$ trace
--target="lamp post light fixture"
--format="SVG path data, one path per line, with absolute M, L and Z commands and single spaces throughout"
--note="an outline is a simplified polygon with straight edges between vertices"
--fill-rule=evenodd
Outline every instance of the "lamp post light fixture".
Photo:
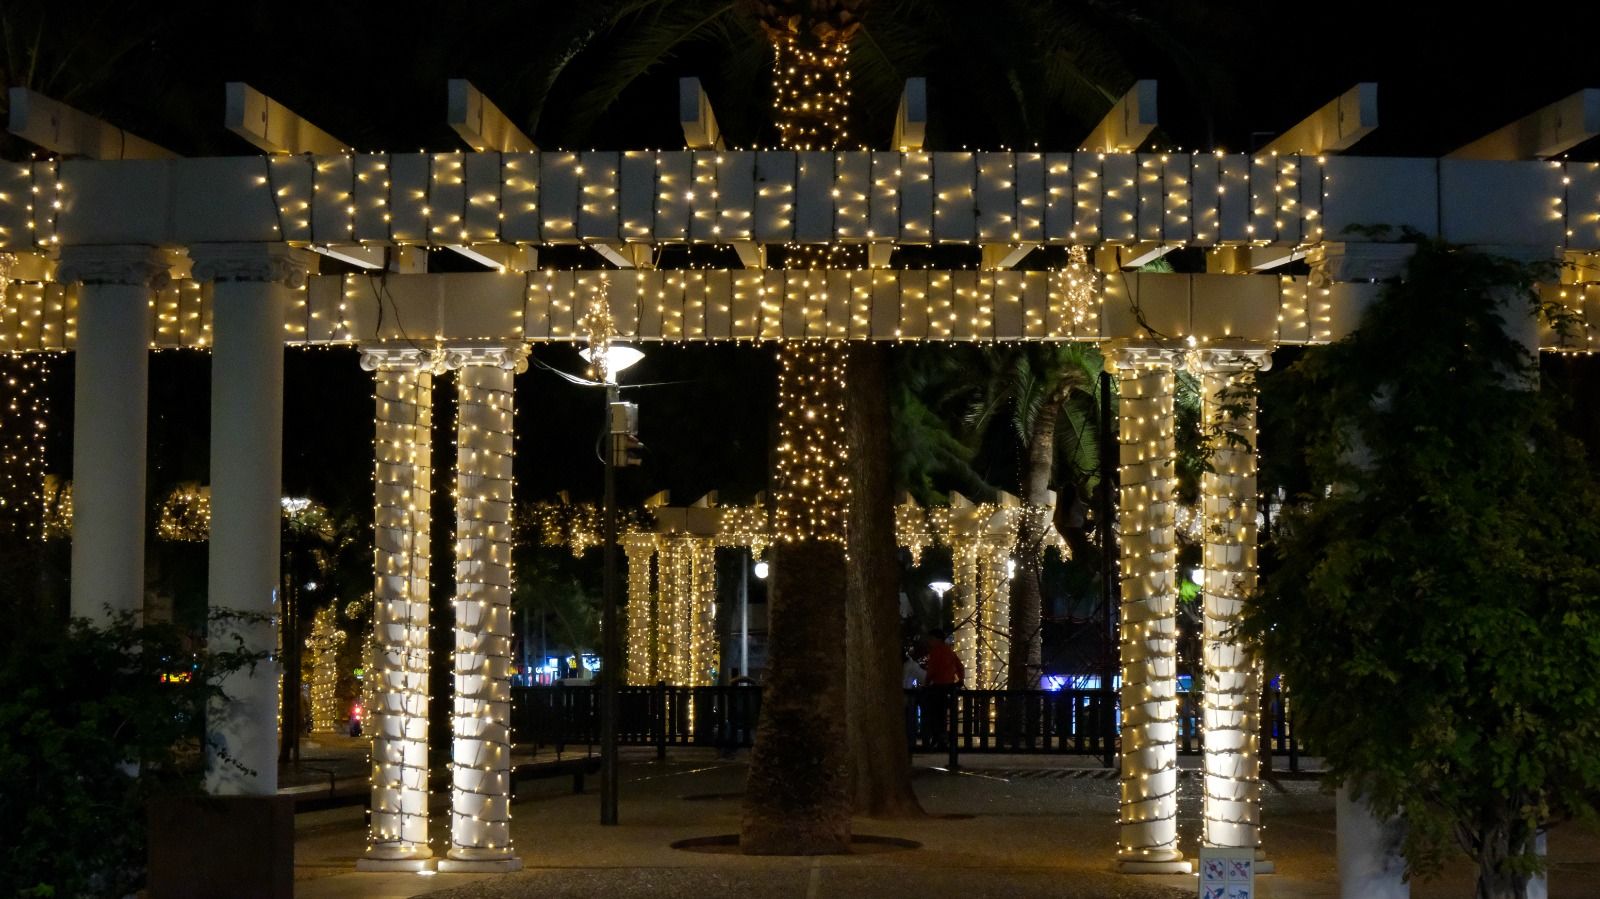
M 768 562 L 764 560 L 758 560 L 754 563 L 753 572 L 757 579 L 764 580 L 768 577 L 770 569 Z
M 954 584 L 948 581 L 940 580 L 931 582 L 926 586 L 938 596 L 941 601 L 948 592 L 954 588 Z

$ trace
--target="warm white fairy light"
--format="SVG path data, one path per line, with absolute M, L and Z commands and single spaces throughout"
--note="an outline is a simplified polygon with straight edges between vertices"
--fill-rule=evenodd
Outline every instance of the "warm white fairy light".
M 1208 846 L 1260 849 L 1259 733 L 1262 666 L 1256 651 L 1235 633 L 1245 604 L 1256 584 L 1256 445 L 1255 374 L 1268 364 L 1267 350 L 1240 351 L 1208 349 L 1197 359 L 1201 382 L 1203 423 L 1210 453 L 1210 466 L 1200 479 L 1203 526 L 1204 686 L 1202 707 L 1204 762 L 1203 842 Z
M 433 358 L 425 352 L 403 350 L 363 355 L 363 366 L 375 371 L 376 397 L 375 469 L 375 563 L 374 620 L 377 669 L 367 676 L 379 678 L 375 703 L 369 712 L 373 732 L 371 816 L 365 862 L 410 862 L 431 857 L 427 831 L 428 811 L 429 532 L 430 528 Z
M 1118 861 L 1122 868 L 1188 870 L 1177 845 L 1177 770 L 1178 704 L 1176 690 L 1177 602 L 1175 512 L 1175 367 L 1181 359 L 1177 352 L 1157 347 L 1119 347 L 1110 353 L 1119 381 L 1120 492 L 1117 523 L 1120 545 L 1122 603 L 1120 633 L 1122 669 L 1121 789 Z
M 455 688 L 451 774 L 452 784 L 451 863 L 492 863 L 498 870 L 517 866 L 509 834 L 511 782 L 510 674 L 513 631 L 510 605 L 513 502 L 513 379 L 516 369 L 525 367 L 526 348 L 520 347 L 481 353 L 458 369 L 456 509 L 457 513 L 454 676 Z

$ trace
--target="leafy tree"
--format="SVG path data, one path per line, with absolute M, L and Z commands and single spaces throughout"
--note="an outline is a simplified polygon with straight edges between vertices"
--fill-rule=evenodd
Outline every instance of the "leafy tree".
M 145 877 L 145 804 L 155 795 L 199 793 L 204 764 L 204 712 L 209 701 L 224 694 L 219 685 L 227 674 L 252 666 L 259 659 L 234 645 L 198 652 L 182 630 L 172 625 L 135 625 L 130 614 L 98 627 L 80 619 L 65 628 L 39 629 L 31 635 L 29 652 L 0 655 L 0 691 L 8 700 L 0 705 L 0 894 L 37 896 L 122 896 L 134 891 Z
M 1504 324 L 1532 314 L 1534 271 L 1510 261 L 1442 244 L 1420 243 L 1402 281 L 1387 286 L 1351 336 L 1319 352 L 1310 352 L 1268 388 L 1263 408 L 1289 416 L 1314 484 L 1323 485 L 1282 521 L 1278 558 L 1245 622 L 1292 689 L 1300 734 L 1328 759 L 1334 781 L 1350 783 L 1379 816 L 1401 815 L 1409 827 L 1404 847 L 1410 875 L 1427 877 L 1439 871 L 1452 840 L 1477 863 L 1479 897 L 1519 897 L 1539 863 L 1530 843 L 1539 828 L 1594 811 L 1600 787 L 1600 520 L 1600 491 L 1575 442 L 1555 426 L 1552 396 L 1537 391 L 1535 358 Z

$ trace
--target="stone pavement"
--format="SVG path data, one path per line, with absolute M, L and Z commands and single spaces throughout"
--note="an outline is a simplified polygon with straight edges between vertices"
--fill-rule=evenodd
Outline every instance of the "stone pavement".
M 361 808 L 305 813 L 297 817 L 296 895 L 307 899 L 529 897 L 537 899 L 741 895 L 757 899 L 829 897 L 1116 897 L 1166 899 L 1196 896 L 1194 877 L 1123 876 L 1110 871 L 1115 848 L 1116 780 L 1079 759 L 968 756 L 962 773 L 943 772 L 936 757 L 920 757 L 915 787 L 930 817 L 913 821 L 856 820 L 855 833 L 916 840 L 920 849 L 876 848 L 846 857 L 762 858 L 672 848 L 672 842 L 737 832 L 745 756 L 725 761 L 708 752 L 678 750 L 663 764 L 646 751 L 625 756 L 618 828 L 599 826 L 597 786 L 584 795 L 572 795 L 570 779 L 525 782 L 513 807 L 513 836 L 527 869 L 508 875 L 365 874 L 352 870 L 365 838 Z M 1313 779 L 1300 778 L 1265 787 L 1266 848 L 1281 872 L 1258 880 L 1258 895 L 1267 899 L 1335 899 L 1338 895 L 1335 872 L 1333 804 Z M 1600 897 L 1600 829 L 1569 825 L 1551 833 L 1551 898 Z M 1462 860 L 1438 882 L 1414 885 L 1414 899 L 1471 896 L 1471 868 Z M 1199 782 L 1185 777 L 1180 813 L 1185 852 L 1198 844 Z M 447 807 L 435 804 L 435 851 L 446 845 Z

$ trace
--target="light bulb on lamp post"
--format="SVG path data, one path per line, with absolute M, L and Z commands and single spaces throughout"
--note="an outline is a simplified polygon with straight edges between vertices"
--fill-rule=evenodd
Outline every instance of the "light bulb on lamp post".
M 580 357 L 586 362 L 600 369 L 601 379 L 609 384 L 616 384 L 616 375 L 635 364 L 643 358 L 643 352 L 634 347 L 618 343 L 606 344 L 602 351 L 598 353 L 591 346 L 580 350 Z

